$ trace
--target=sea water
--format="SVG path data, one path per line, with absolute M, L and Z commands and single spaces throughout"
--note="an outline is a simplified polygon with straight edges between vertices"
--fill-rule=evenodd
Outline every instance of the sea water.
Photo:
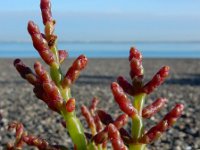
M 80 55 L 81 54 L 85 54 L 87 57 L 92 58 L 123 58 L 128 57 L 130 47 L 132 46 L 136 47 L 142 52 L 144 57 L 149 58 L 200 58 L 200 42 L 61 42 L 59 43 L 58 44 L 58 49 L 65 50 L 69 51 L 69 56 L 72 57 L 76 57 Z M 38 53 L 37 52 L 33 47 L 31 42 L 0 42 L 0 58 L 27 57 L 39 57 Z

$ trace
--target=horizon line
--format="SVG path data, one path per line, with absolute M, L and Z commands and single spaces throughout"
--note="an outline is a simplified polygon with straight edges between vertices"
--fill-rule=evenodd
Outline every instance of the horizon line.
M 124 41 L 122 40 L 123 41 L 107 40 L 90 40 L 92 41 L 88 40 L 72 40 L 74 41 L 66 40 L 59 40 L 58 43 L 200 43 L 200 40 L 172 40 L 174 41 L 168 40 L 133 40 L 135 41 L 131 40 Z M 3 41 L 4 40 L 0 41 L 0 43 L 32 43 L 32 41 L 30 40 L 23 40 L 19 41 L 15 40 L 11 40 L 9 41 L 7 40 Z

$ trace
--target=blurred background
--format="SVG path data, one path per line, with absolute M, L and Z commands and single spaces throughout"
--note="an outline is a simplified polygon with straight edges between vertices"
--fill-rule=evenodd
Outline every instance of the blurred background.
M 200 1 L 194 0 L 189 1 L 187 0 L 173 0 L 163 1 L 151 0 L 151 2 L 144 0 L 139 1 L 133 0 L 128 0 L 125 2 L 121 0 L 111 0 L 107 1 L 91 0 L 78 1 L 62 0 L 52 0 L 52 5 L 53 15 L 57 22 L 56 29 L 56 33 L 59 38 L 59 49 L 67 49 L 70 53 L 71 58 L 78 55 L 78 54 L 83 53 L 90 57 L 127 57 L 129 48 L 131 46 L 135 46 L 142 51 L 145 57 L 165 57 L 200 58 L 200 8 L 199 10 Z M 33 20 L 40 28 L 43 32 L 43 26 L 41 21 L 39 5 L 39 0 L 9 0 L 5 1 L 2 1 L 0 7 L 0 27 L 1 31 L 0 42 L 0 57 L 38 57 L 37 52 L 33 50 L 30 39 L 26 29 L 28 20 Z

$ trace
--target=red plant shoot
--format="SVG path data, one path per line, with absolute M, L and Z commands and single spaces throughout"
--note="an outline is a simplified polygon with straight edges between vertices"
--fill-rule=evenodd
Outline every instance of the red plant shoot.
M 50 71 L 48 72 L 39 61 L 34 63 L 34 71 L 29 67 L 24 64 L 22 60 L 18 59 L 14 60 L 14 66 L 22 78 L 29 82 L 33 87 L 33 91 L 36 97 L 41 100 L 53 111 L 57 112 L 63 119 L 62 123 L 68 132 L 71 139 L 76 150 L 105 150 L 108 148 L 107 143 L 110 142 L 114 150 L 145 150 L 147 144 L 151 143 L 157 139 L 168 129 L 173 125 L 181 115 L 184 109 L 183 104 L 176 104 L 175 106 L 163 119 L 150 129 L 146 129 L 143 122 L 150 118 L 160 111 L 165 106 L 167 99 L 163 98 L 159 98 L 149 105 L 144 107 L 147 96 L 153 92 L 162 84 L 169 74 L 169 67 L 167 66 L 162 67 L 153 77 L 151 80 L 146 83 L 144 81 L 144 68 L 142 64 L 142 55 L 139 50 L 133 47 L 130 49 L 129 58 L 128 56 L 130 71 L 129 73 L 131 82 L 123 76 L 117 77 L 117 82 L 113 82 L 111 85 L 111 89 L 113 97 L 119 108 L 123 113 L 114 118 L 107 112 L 97 108 L 99 101 L 96 97 L 93 99 L 90 106 L 82 105 L 81 108 L 81 112 L 90 130 L 84 130 L 83 126 L 76 115 L 76 103 L 78 102 L 78 98 L 74 98 L 71 93 L 71 88 L 81 73 L 87 67 L 88 59 L 84 54 L 76 58 L 65 74 L 62 70 L 61 66 L 68 56 L 68 51 L 57 49 L 57 37 L 54 32 L 56 22 L 52 16 L 50 0 L 41 0 L 40 6 L 44 27 L 44 33 L 41 32 L 36 24 L 32 21 L 28 21 L 28 31 L 32 40 L 34 47 L 42 59 L 48 66 Z M 9 124 L 9 130 L 12 129 L 16 130 L 14 143 L 8 143 L 7 148 L 9 150 L 16 150 L 23 149 L 25 144 L 30 146 L 34 146 L 40 150 L 67 150 L 66 146 L 60 145 L 54 145 L 41 138 L 34 135 L 31 135 L 26 132 L 22 123 L 16 121 Z M 131 122 L 131 129 L 127 130 L 125 125 L 129 122 Z

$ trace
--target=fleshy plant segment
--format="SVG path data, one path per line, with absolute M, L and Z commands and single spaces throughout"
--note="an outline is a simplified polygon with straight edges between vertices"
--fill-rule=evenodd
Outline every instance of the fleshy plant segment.
M 27 80 L 33 87 L 33 91 L 36 97 L 44 102 L 51 110 L 56 112 L 63 117 L 63 125 L 67 130 L 72 140 L 75 150 L 107 150 L 107 143 L 110 142 L 114 150 L 144 150 L 148 144 L 159 138 L 167 129 L 171 127 L 182 114 L 184 107 L 182 104 L 176 104 L 174 108 L 159 122 L 147 131 L 143 122 L 150 118 L 163 108 L 167 101 L 165 98 L 159 98 L 149 105 L 144 107 L 146 97 L 162 84 L 169 74 L 169 67 L 167 66 L 162 67 L 153 77 L 149 82 L 144 83 L 143 79 L 144 75 L 144 69 L 142 63 L 142 55 L 136 48 L 131 48 L 129 56 L 130 74 L 131 82 L 121 76 L 117 77 L 117 82 L 113 82 L 111 85 L 111 89 L 115 101 L 123 113 L 114 118 L 107 112 L 97 108 L 99 101 L 96 97 L 93 99 L 90 106 L 88 107 L 84 105 L 81 106 L 81 112 L 87 123 L 90 132 L 86 132 L 76 115 L 76 101 L 71 94 L 71 87 L 77 79 L 86 66 L 88 61 L 84 55 L 80 55 L 73 63 L 66 73 L 62 72 L 61 65 L 69 54 L 64 50 L 58 50 L 57 45 L 57 37 L 54 32 L 56 22 L 52 17 L 50 1 L 48 0 L 42 0 L 40 5 L 44 27 L 44 33 L 41 33 L 40 29 L 33 21 L 29 21 L 28 26 L 28 31 L 32 39 L 34 48 L 36 49 L 43 60 L 49 67 L 49 71 L 45 70 L 41 63 L 37 61 L 34 65 L 34 71 L 24 64 L 22 60 L 18 59 L 14 60 L 14 66 L 23 79 Z M 23 149 L 24 145 L 34 146 L 41 150 L 66 150 L 67 148 L 62 145 L 52 145 L 45 140 L 26 132 L 23 126 L 20 122 L 11 122 L 8 128 L 16 131 L 14 143 L 9 143 L 7 147 L 8 150 L 14 150 Z M 124 128 L 128 121 L 132 122 L 130 133 Z
M 160 137 L 163 133 L 165 131 L 172 126 L 181 115 L 183 111 L 184 107 L 182 104 L 176 104 L 174 108 L 156 125 L 148 131 L 146 131 L 144 126 L 143 121 L 150 118 L 163 108 L 168 99 L 163 98 L 159 98 L 149 105 L 144 107 L 145 100 L 148 95 L 153 92 L 156 88 L 162 84 L 169 74 L 169 66 L 163 66 L 153 77 L 148 83 L 144 83 L 143 79 L 144 75 L 143 76 L 144 70 L 142 64 L 142 56 L 140 52 L 135 48 L 131 48 L 129 56 L 130 67 L 130 71 L 131 83 L 130 83 L 122 76 L 118 77 L 117 82 L 113 82 L 111 85 L 111 89 L 113 93 L 115 100 L 118 104 L 120 108 L 123 112 L 127 114 L 132 122 L 131 136 L 128 140 L 127 144 L 129 149 L 137 150 L 141 150 L 145 149 L 146 145 L 152 142 Z M 126 94 L 130 95 L 133 98 L 129 99 Z

